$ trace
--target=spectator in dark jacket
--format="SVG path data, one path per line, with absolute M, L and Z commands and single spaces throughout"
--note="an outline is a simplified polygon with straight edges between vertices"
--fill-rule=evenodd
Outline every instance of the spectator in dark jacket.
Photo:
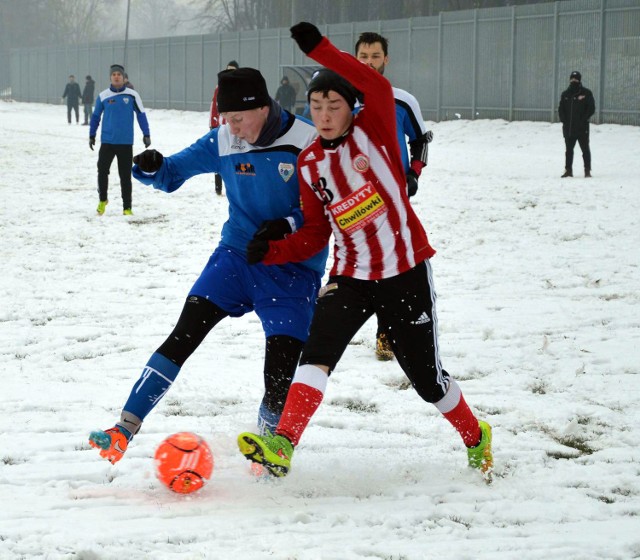
M 84 107 L 84 121 L 83 125 L 89 125 L 89 120 L 91 116 L 95 95 L 95 82 L 90 75 L 87 75 L 85 85 L 82 94 L 82 100 Z
M 79 124 L 79 99 L 82 97 L 80 87 L 75 81 L 75 76 L 70 74 L 69 81 L 65 87 L 62 97 L 63 101 L 66 97 L 67 105 L 67 113 L 68 123 L 71 124 L 71 111 L 74 110 L 77 124 Z
M 563 125 L 563 134 L 566 146 L 565 161 L 565 171 L 561 178 L 574 176 L 572 168 L 575 144 L 578 142 L 582 151 L 585 173 L 585 177 L 591 177 L 591 156 L 589 142 L 589 120 L 595 111 L 595 102 L 592 92 L 581 84 L 581 72 L 573 71 L 570 76 L 570 85 L 561 95 L 558 112 L 560 120 Z
M 284 109 L 292 113 L 296 100 L 296 92 L 294 88 L 290 85 L 289 80 L 287 76 L 283 76 L 281 81 L 281 85 L 278 89 L 276 94 L 275 99 L 280 105 Z

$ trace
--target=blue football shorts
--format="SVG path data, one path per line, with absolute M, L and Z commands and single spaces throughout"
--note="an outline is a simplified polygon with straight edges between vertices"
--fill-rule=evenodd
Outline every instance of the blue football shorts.
M 287 335 L 303 341 L 307 339 L 310 325 L 321 280 L 321 276 L 318 272 L 298 263 L 291 263 L 284 265 L 249 265 L 246 261 L 246 257 L 226 247 L 219 246 L 213 253 L 204 269 L 190 291 L 188 296 L 200 296 L 208 299 L 225 311 L 232 317 L 240 317 L 254 310 L 261 321 L 266 337 L 274 335 Z

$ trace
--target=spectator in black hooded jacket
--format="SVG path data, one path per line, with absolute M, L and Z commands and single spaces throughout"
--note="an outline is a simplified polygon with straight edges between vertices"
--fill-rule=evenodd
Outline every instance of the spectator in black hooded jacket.
M 89 125 L 89 120 L 92 114 L 94 99 L 95 101 L 95 82 L 90 75 L 87 75 L 85 85 L 82 94 L 82 100 L 84 107 L 84 121 L 83 125 Z
M 290 112 L 294 110 L 296 99 L 296 91 L 292 85 L 290 84 L 288 76 L 284 75 L 281 81 L 281 85 L 276 92 L 275 100 L 280 104 L 282 108 Z
M 589 144 L 589 118 L 595 113 L 595 102 L 592 92 L 581 84 L 581 72 L 573 71 L 570 76 L 570 86 L 562 93 L 558 110 L 560 120 L 563 124 L 563 134 L 566 146 L 565 161 L 565 172 L 561 178 L 573 177 L 572 167 L 575 143 L 578 142 L 582 151 L 585 173 L 585 177 L 591 177 L 591 156 Z
M 81 97 L 81 93 L 80 86 L 75 81 L 75 76 L 70 74 L 69 80 L 65 87 L 62 97 L 63 101 L 66 97 L 67 109 L 67 115 L 68 123 L 71 124 L 72 120 L 71 114 L 73 109 L 75 113 L 76 123 L 79 124 L 79 100 Z

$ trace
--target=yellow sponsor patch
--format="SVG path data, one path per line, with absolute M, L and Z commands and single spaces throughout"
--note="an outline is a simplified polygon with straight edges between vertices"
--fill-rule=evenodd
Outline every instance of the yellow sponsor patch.
M 361 229 L 387 211 L 385 203 L 370 181 L 346 198 L 328 207 L 333 217 L 340 228 L 348 234 Z

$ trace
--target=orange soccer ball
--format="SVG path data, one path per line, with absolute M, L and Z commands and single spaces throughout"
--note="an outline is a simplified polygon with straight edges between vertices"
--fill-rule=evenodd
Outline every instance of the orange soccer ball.
M 206 441 L 196 434 L 188 432 L 181 432 L 169 436 L 159 445 L 155 453 L 156 476 L 166 487 L 175 492 L 185 494 L 194 492 L 202 488 L 211 475 L 214 467 L 214 460 L 210 449 Z

